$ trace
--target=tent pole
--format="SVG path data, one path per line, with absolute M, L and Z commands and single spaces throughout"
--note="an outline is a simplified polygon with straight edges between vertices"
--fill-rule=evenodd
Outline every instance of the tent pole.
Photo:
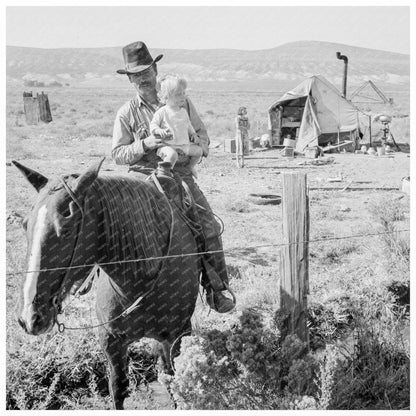
M 340 142 L 340 133 L 339 128 L 338 126 L 337 137 L 337 144 L 339 147 Z M 338 152 L 340 152 L 339 148 L 338 146 Z
M 372 145 L 372 130 L 371 119 L 371 115 L 367 116 L 369 117 L 369 134 L 370 144 L 370 148 Z

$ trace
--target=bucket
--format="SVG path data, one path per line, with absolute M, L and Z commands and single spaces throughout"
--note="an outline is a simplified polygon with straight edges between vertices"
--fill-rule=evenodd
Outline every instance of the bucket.
M 283 144 L 283 146 L 287 147 L 291 147 L 294 148 L 295 146 L 295 140 L 289 139 L 284 139 Z
M 286 157 L 294 157 L 294 148 L 292 147 L 285 147 L 283 150 L 283 156 Z
M 377 152 L 378 156 L 382 156 L 385 155 L 385 147 L 383 146 L 381 147 L 377 147 Z
M 410 177 L 406 177 L 402 179 L 402 189 L 401 187 L 402 192 L 404 192 L 410 195 Z

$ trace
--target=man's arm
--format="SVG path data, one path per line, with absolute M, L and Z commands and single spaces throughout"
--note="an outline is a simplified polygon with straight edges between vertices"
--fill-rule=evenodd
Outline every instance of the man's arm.
M 210 140 L 205 126 L 197 112 L 191 100 L 187 96 L 187 107 L 191 123 L 195 130 L 195 131 L 199 137 L 199 144 L 202 148 L 204 157 L 207 157 L 209 152 L 209 146 Z
M 142 141 L 140 140 L 135 141 L 133 132 L 131 130 L 128 117 L 124 112 L 122 107 L 117 113 L 113 128 L 112 151 L 112 159 L 116 164 L 125 165 L 125 164 L 130 165 L 135 163 L 141 159 L 145 152 Z
M 128 117 L 121 109 L 117 114 L 114 124 L 113 130 L 112 149 L 111 155 L 114 162 L 120 165 L 131 165 L 139 161 L 146 153 L 146 151 L 160 147 L 162 144 L 161 138 L 156 138 L 152 135 L 148 136 L 147 138 L 135 140 L 134 134 L 131 129 Z

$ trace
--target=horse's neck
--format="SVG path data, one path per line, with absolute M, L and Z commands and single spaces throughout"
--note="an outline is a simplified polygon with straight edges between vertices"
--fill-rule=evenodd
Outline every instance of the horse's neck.
M 145 290 L 148 286 L 159 274 L 162 264 L 161 257 L 167 254 L 168 247 L 169 227 L 160 223 L 154 224 L 153 212 L 145 211 L 137 204 L 132 217 L 125 217 L 123 224 L 118 223 L 109 211 L 113 211 L 108 205 L 103 206 L 97 197 L 91 201 L 91 208 L 87 210 L 91 223 L 95 224 L 93 229 L 85 230 L 85 238 L 90 241 L 95 262 L 102 264 L 102 268 L 110 278 L 121 290 L 129 292 L 133 282 L 136 287 L 135 292 Z M 121 202 L 116 200 L 112 202 L 118 210 L 122 210 Z M 140 232 L 139 222 L 148 228 L 147 232 Z M 154 260 L 148 258 L 159 258 Z

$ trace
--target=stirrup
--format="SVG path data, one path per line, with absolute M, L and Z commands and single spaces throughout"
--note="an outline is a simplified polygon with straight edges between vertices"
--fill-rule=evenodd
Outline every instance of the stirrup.
M 237 303 L 235 294 L 231 289 L 229 285 L 229 284 L 224 282 L 225 289 L 231 294 L 234 305 L 235 304 Z
M 158 162 L 158 166 L 155 171 L 155 175 L 159 177 L 173 179 L 172 169 L 172 165 L 170 162 L 166 162 L 162 161 L 163 162 Z

